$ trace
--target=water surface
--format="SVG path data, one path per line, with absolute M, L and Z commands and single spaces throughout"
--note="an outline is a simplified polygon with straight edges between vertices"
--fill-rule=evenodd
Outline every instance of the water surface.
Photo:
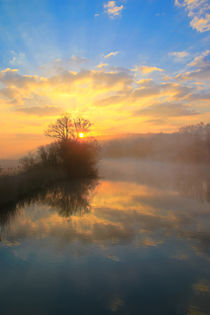
M 177 165 L 157 162 L 133 160 L 115 160 L 102 160 L 100 166 L 101 178 L 97 183 L 93 181 L 68 184 L 63 184 L 18 203 L 10 209 L 1 210 L 0 218 L 1 226 L 0 269 L 1 276 L 0 289 L 0 304 L 1 314 L 108 314 L 116 313 L 123 314 L 210 314 L 210 171 L 206 166 Z

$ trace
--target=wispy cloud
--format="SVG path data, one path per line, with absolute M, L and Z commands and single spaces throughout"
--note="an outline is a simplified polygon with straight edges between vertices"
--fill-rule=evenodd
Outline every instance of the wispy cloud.
M 136 67 L 132 69 L 132 71 L 137 72 L 142 72 L 144 74 L 148 74 L 155 71 L 162 72 L 163 70 L 163 69 L 153 66 L 134 66 Z
M 120 16 L 121 13 L 124 8 L 123 4 L 119 5 L 116 4 L 116 1 L 109 1 L 106 3 L 104 3 L 104 7 L 105 13 L 107 13 L 108 14 L 110 18 L 114 18 L 118 16 Z
M 103 57 L 105 58 L 107 58 L 105 59 L 112 57 L 113 56 L 115 56 L 120 53 L 117 51 L 113 51 L 115 52 L 111 52 Z
M 202 67 L 210 66 L 209 56 L 210 54 L 210 50 L 208 50 L 204 52 L 200 55 L 194 58 L 194 60 L 189 63 L 188 66 L 195 67 L 195 66 Z
M 27 61 L 26 62 L 26 57 L 24 53 L 22 52 L 18 52 L 18 53 L 14 51 L 11 51 L 12 56 L 9 62 L 12 66 L 20 66 L 24 65 Z
M 101 63 L 97 65 L 98 66 L 96 67 L 100 69 L 105 67 L 109 65 L 106 63 Z
M 204 81 L 207 83 L 210 79 L 210 58 L 209 60 L 210 55 L 210 51 L 208 50 L 206 51 L 205 51 L 200 55 L 194 58 L 188 65 L 188 66 L 193 68 L 193 70 L 192 71 L 188 71 L 177 75 L 176 78 L 176 79 L 181 80 L 189 80 L 201 82 Z
M 203 32 L 208 31 L 210 30 L 210 5 L 208 0 L 175 0 L 175 5 L 179 7 L 184 7 L 187 12 L 189 17 L 191 21 L 190 22 L 191 27 L 199 32 Z
M 87 61 L 87 58 L 83 57 L 79 57 L 79 56 L 72 55 L 70 59 L 68 60 L 76 64 L 81 64 Z
M 135 114 L 138 115 L 144 115 L 154 117 L 169 117 L 188 116 L 197 115 L 200 113 L 189 106 L 181 103 L 160 103 L 158 104 L 154 104 L 143 109 L 142 109 L 135 111 Z
M 187 51 L 180 51 L 178 52 L 173 52 L 169 53 L 169 56 L 173 56 L 177 59 L 182 59 L 190 55 L 189 54 Z
M 38 106 L 35 106 L 31 107 L 20 107 L 16 108 L 16 111 L 21 112 L 27 114 L 39 116 L 52 116 L 60 114 L 62 111 L 62 109 L 58 107 L 54 106 L 42 106 L 44 107 Z
M 80 66 L 87 62 L 88 60 L 88 59 L 84 57 L 80 57 L 75 55 L 73 55 L 69 58 L 64 59 L 58 58 L 57 58 L 53 60 L 48 64 L 41 66 L 41 70 L 42 69 L 46 71 L 47 70 L 50 74 L 54 72 L 61 72 L 68 69 L 73 67 L 80 68 Z

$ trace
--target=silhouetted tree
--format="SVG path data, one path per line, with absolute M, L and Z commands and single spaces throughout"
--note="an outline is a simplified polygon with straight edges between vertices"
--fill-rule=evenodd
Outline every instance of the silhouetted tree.
M 76 140 L 78 140 L 80 132 L 81 133 L 87 133 L 92 125 L 89 120 L 87 120 L 83 118 L 72 118 L 70 114 L 66 113 L 54 123 L 49 125 L 48 129 L 45 131 L 45 135 L 56 139 L 60 141 L 65 141 L 69 139 Z

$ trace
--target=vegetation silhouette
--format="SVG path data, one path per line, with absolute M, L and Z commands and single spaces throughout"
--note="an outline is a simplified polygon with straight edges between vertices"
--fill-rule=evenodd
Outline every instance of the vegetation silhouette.
M 49 126 L 45 133 L 47 136 L 55 138 L 56 141 L 49 145 L 40 147 L 35 154 L 31 154 L 21 160 L 22 170 L 26 172 L 30 171 L 34 171 L 49 169 L 58 169 L 63 171 L 72 178 L 76 178 L 95 177 L 97 174 L 97 167 L 96 169 L 99 147 L 99 146 L 96 140 L 87 136 L 92 124 L 89 121 L 82 118 L 72 119 L 69 114 L 65 114 L 54 123 Z M 79 137 L 85 135 L 84 139 Z
M 18 172 L 11 174 L 1 174 L 0 179 L 0 221 L 7 221 L 9 216 L 19 208 L 24 203 L 39 199 L 46 202 L 51 205 L 55 205 L 60 208 L 59 212 L 67 216 L 75 211 L 87 211 L 88 207 L 88 203 L 84 194 L 97 179 L 98 175 L 97 166 L 99 147 L 96 141 L 86 136 L 92 124 L 87 120 L 80 118 L 72 120 L 70 114 L 65 114 L 49 127 L 46 132 L 50 137 L 54 137 L 56 141 L 46 146 L 40 147 L 34 154 L 30 154 L 21 160 Z M 85 138 L 80 140 L 80 133 L 85 134 Z M 10 209 L 10 214 L 7 210 Z

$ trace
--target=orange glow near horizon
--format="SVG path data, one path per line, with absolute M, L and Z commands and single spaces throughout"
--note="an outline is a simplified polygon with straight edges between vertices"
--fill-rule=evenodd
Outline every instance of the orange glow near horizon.
M 84 138 L 84 133 L 80 132 L 79 135 L 80 138 Z

